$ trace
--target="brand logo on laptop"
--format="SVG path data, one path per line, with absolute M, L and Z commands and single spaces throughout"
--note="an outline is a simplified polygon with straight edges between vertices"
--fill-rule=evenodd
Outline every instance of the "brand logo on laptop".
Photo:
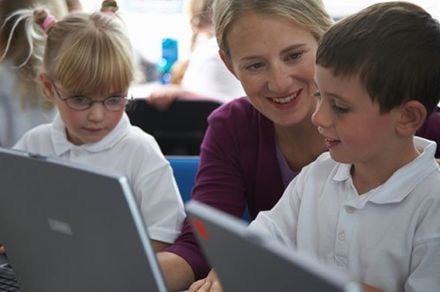
M 195 219 L 195 218 L 191 220 L 191 222 L 193 226 L 196 231 L 200 236 L 201 237 L 206 240 L 209 240 L 209 235 L 206 228 L 204 224 L 201 219 Z
M 56 219 L 50 218 L 48 218 L 48 221 L 50 229 L 56 232 L 61 233 L 67 235 L 73 235 L 72 229 L 71 229 L 70 225 L 66 222 L 61 221 Z

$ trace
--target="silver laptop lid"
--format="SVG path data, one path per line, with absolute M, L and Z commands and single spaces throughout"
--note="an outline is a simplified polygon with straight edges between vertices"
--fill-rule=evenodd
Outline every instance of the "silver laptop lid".
M 186 211 L 198 239 L 209 262 L 217 273 L 225 291 L 250 291 L 254 292 L 279 291 L 315 291 L 338 292 L 357 292 L 361 290 L 358 284 L 353 282 L 347 277 L 322 266 L 315 261 L 291 250 L 276 241 L 266 238 L 262 235 L 248 229 L 246 223 L 239 219 L 204 204 L 194 201 L 185 204 Z
M 114 173 L 87 169 L 80 165 L 60 160 L 29 155 L 11 150 L 0 149 L 0 240 L 6 247 L 8 258 L 17 275 L 22 292 L 97 291 L 166 291 L 164 281 L 148 238 L 144 224 L 125 177 Z

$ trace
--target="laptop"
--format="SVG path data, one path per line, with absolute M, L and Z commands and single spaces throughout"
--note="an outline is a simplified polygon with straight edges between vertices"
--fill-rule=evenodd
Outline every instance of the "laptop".
M 166 291 L 165 284 L 141 216 L 126 178 L 122 175 L 92 168 L 66 161 L 0 148 L 0 242 L 6 246 L 7 259 L 16 274 L 21 291 L 26 292 L 115 291 Z
M 210 264 L 214 268 L 225 291 L 251 291 L 255 292 L 280 291 L 315 291 L 338 292 L 358 292 L 362 291 L 359 285 L 347 277 L 319 264 L 315 260 L 293 251 L 281 244 L 247 228 L 247 224 L 241 220 L 204 204 L 194 201 L 190 201 L 185 206 L 188 217 L 195 231 L 196 236 Z

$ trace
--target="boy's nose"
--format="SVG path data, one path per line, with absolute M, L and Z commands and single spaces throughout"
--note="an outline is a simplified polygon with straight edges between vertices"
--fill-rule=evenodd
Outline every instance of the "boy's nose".
M 331 121 L 327 113 L 326 105 L 321 101 L 323 100 L 319 100 L 316 105 L 315 111 L 312 115 L 312 123 L 316 126 L 322 128 L 327 128 L 331 125 Z

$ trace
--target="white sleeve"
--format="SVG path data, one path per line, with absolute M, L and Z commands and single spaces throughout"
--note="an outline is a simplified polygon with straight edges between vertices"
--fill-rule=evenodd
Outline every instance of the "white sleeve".
M 150 238 L 156 240 L 169 243 L 173 243 L 180 233 L 181 226 L 185 216 L 183 202 L 173 175 L 172 169 L 169 163 L 161 152 L 155 140 L 152 137 L 149 143 L 151 147 L 141 147 L 140 151 L 135 155 L 136 159 L 137 170 L 133 178 L 133 189 L 146 225 Z
M 271 210 L 265 211 L 261 211 L 255 219 L 249 226 L 249 228 L 263 234 L 267 234 L 275 238 L 287 246 L 292 247 L 296 247 L 296 238 L 299 211 L 301 200 L 301 173 L 293 180 L 292 180 L 275 206 Z
M 427 204 L 429 205 L 423 215 L 422 221 L 418 223 L 417 229 L 411 253 L 410 274 L 405 284 L 405 292 L 438 291 L 440 286 L 440 230 L 439 226 L 440 218 L 440 200 L 427 200 Z

